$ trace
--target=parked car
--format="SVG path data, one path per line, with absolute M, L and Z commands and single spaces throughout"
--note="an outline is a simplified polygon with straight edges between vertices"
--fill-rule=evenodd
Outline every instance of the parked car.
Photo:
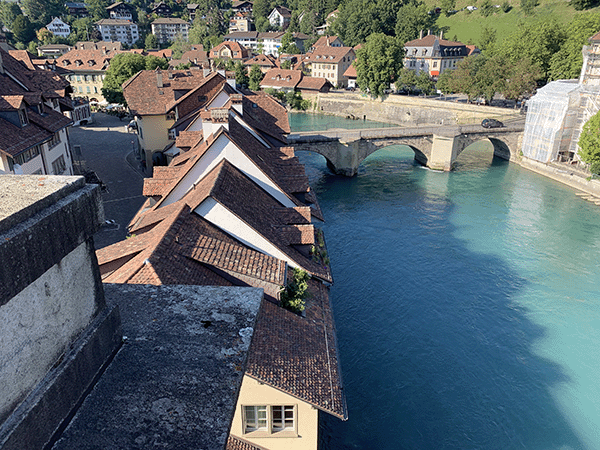
M 504 127 L 504 124 L 498 120 L 494 119 L 484 119 L 481 124 L 483 128 L 497 128 Z

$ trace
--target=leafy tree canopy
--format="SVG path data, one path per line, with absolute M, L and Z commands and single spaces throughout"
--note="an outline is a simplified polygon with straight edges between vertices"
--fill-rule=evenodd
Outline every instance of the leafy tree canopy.
M 13 22 L 12 29 L 13 34 L 16 41 L 26 44 L 35 39 L 36 35 L 35 30 L 28 17 L 23 15 L 18 15 Z
M 584 13 L 575 16 L 571 23 L 566 27 L 566 38 L 559 51 L 552 56 L 550 61 L 549 80 L 568 79 L 577 78 L 580 74 L 583 62 L 582 51 L 582 46 L 588 44 L 588 38 L 594 35 L 600 28 L 600 13 Z
M 263 74 L 259 66 L 255 64 L 251 66 L 251 68 L 249 76 L 249 89 L 256 91 L 260 90 L 260 82 L 261 82 L 263 78 Z
M 146 50 L 153 49 L 158 49 L 159 47 L 158 38 L 153 34 L 148 34 L 145 39 L 144 43 L 144 47 Z
M 579 149 L 578 153 L 582 161 L 591 165 L 591 172 L 597 175 L 600 174 L 600 112 L 598 112 L 588 120 L 584 126 L 578 142 Z
M 247 87 L 249 83 L 249 79 L 245 65 L 240 61 L 238 61 L 235 65 L 235 77 L 236 85 L 243 87 Z
M 164 70 L 169 66 L 166 60 L 152 56 L 145 57 L 139 54 L 131 53 L 121 53 L 112 58 L 103 83 L 102 93 L 108 102 L 115 103 L 126 104 L 122 89 L 122 84 L 141 70 L 154 70 L 157 66 Z
M 502 41 L 500 45 L 495 46 L 495 52 L 506 57 L 507 61 L 513 64 L 522 59 L 528 59 L 539 71 L 540 80 L 547 80 L 550 73 L 550 63 L 552 56 L 559 51 L 567 36 L 564 29 L 560 24 L 553 20 L 542 19 L 526 24 L 521 23 L 515 28 L 515 32 Z
M 402 44 L 415 39 L 418 38 L 421 30 L 426 30 L 434 28 L 435 18 L 433 15 L 428 14 L 428 9 L 424 3 L 419 2 L 417 3 L 409 3 L 399 8 L 397 15 L 397 21 L 395 27 L 395 32 L 396 36 Z
M 11 29 L 14 21 L 16 17 L 23 14 L 17 2 L 0 1 L 0 20 L 7 28 Z
M 51 22 L 53 17 L 60 17 L 64 12 L 64 3 L 60 0 L 21 0 L 20 3 L 23 11 L 28 17 L 41 25 L 46 25 Z
M 403 61 L 404 51 L 403 44 L 398 41 L 395 37 L 387 36 L 382 33 L 376 33 L 369 36 L 364 46 L 358 50 L 355 62 L 357 73 L 357 83 L 363 89 L 369 89 L 370 93 L 375 96 L 383 96 L 386 89 L 389 89 L 390 83 L 394 82 L 403 67 Z

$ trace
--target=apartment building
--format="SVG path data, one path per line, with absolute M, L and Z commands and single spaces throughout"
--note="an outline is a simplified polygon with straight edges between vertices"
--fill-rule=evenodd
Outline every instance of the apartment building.
M 137 42 L 139 39 L 139 33 L 137 24 L 134 23 L 129 20 L 119 19 L 101 19 L 95 23 L 104 41 L 112 42 L 117 41 L 123 44 L 130 46 Z
M 173 42 L 179 35 L 184 41 L 188 41 L 188 33 L 190 25 L 189 23 L 179 18 L 175 18 L 163 17 L 165 18 L 160 18 L 151 23 L 152 34 L 156 36 L 159 43 L 162 44 L 167 44 Z

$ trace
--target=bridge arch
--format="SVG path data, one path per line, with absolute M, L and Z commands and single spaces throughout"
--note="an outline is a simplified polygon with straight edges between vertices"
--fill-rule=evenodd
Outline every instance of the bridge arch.
M 502 139 L 499 137 L 495 137 L 487 135 L 479 135 L 475 134 L 473 135 L 462 135 L 458 140 L 457 152 L 454 160 L 468 147 L 478 142 L 487 141 L 492 144 L 494 156 L 507 160 L 515 159 L 518 152 L 517 145 L 518 147 L 518 142 L 510 142 L 510 139 Z

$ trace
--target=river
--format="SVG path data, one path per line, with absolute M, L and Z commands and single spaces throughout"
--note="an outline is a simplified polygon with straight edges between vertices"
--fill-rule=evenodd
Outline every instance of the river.
M 547 450 L 600 449 L 600 265 L 600 207 L 579 199 L 572 189 L 510 163 L 494 158 L 490 147 L 481 145 L 465 149 L 452 173 L 433 172 L 416 164 L 408 147 L 394 146 L 377 151 L 361 164 L 357 177 L 348 178 L 332 175 L 320 154 L 298 152 L 320 201 L 326 221 L 323 225 L 335 282 L 331 293 L 349 413 L 346 423 L 321 413 L 320 438 L 322 449 L 512 449 Z M 292 113 L 289 120 L 293 130 L 362 126 L 362 122 Z

